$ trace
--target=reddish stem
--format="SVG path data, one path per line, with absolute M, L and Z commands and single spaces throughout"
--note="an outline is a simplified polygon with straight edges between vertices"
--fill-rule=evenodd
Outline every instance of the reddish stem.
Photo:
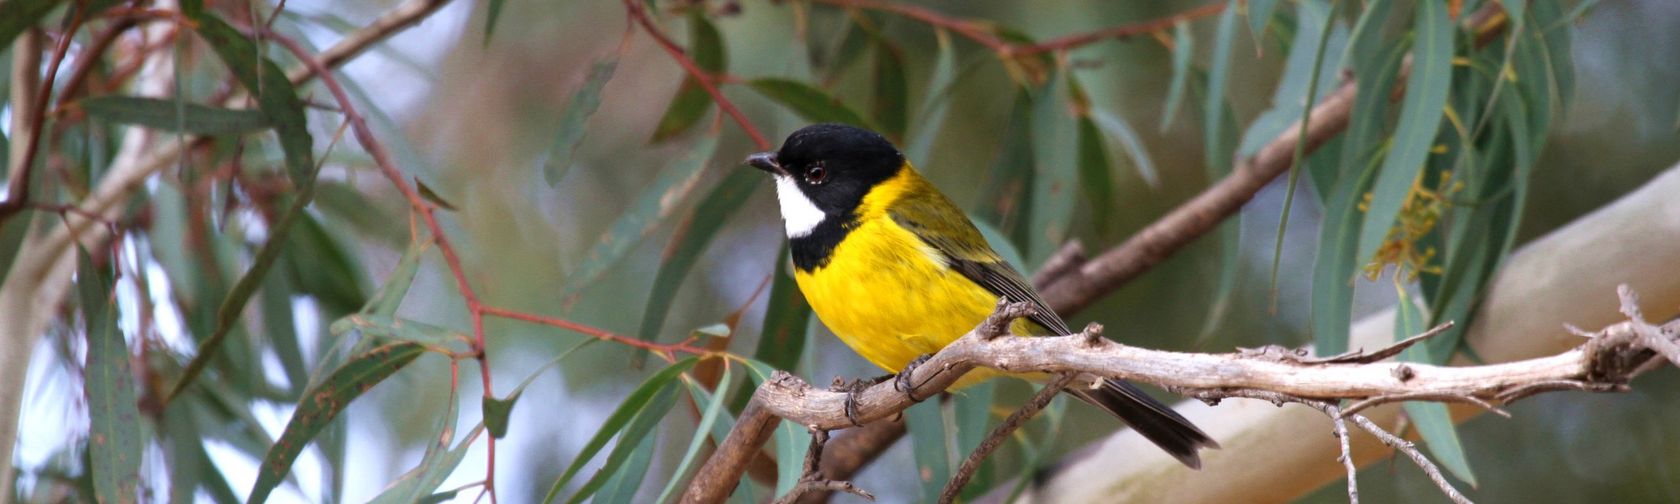
M 721 92 L 716 85 L 717 77 L 698 66 L 682 47 L 674 42 L 653 23 L 638 0 L 622 0 L 630 18 L 643 27 L 668 54 L 712 97 L 722 111 L 734 120 L 754 142 L 759 149 L 769 150 L 775 148 L 751 121 L 730 101 Z

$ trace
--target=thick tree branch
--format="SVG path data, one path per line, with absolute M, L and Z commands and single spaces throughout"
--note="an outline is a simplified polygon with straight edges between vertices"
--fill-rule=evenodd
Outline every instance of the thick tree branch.
M 1298 358 L 1271 351 L 1246 351 L 1224 354 L 1181 353 L 1131 347 L 1102 338 L 1090 328 L 1078 334 L 1059 337 L 1021 337 L 1005 334 L 1009 321 L 1027 315 L 1026 305 L 1001 303 L 997 311 L 974 330 L 950 344 L 914 370 L 909 378 L 915 389 L 906 394 L 891 383 L 878 384 L 853 395 L 815 388 L 788 373 L 778 373 L 759 387 L 736 429 L 695 477 L 682 501 L 692 503 L 719 502 L 728 495 L 744 470 L 746 458 L 756 453 L 780 418 L 818 429 L 836 429 L 852 425 L 845 403 L 855 401 L 855 419 L 866 422 L 889 417 L 914 404 L 911 395 L 923 397 L 946 388 L 972 368 L 985 367 L 1013 373 L 1043 372 L 1088 374 L 1151 383 L 1214 402 L 1227 397 L 1253 397 L 1255 392 L 1293 399 L 1325 401 L 1354 399 L 1392 402 L 1420 397 L 1468 398 L 1487 403 L 1508 403 L 1536 386 L 1617 392 L 1655 356 L 1640 333 L 1671 334 L 1680 328 L 1680 321 L 1658 329 L 1644 329 L 1637 320 L 1608 325 L 1582 346 L 1551 356 L 1491 365 L 1456 367 L 1346 359 L 1325 362 Z M 1410 338 L 1396 347 L 1416 342 Z

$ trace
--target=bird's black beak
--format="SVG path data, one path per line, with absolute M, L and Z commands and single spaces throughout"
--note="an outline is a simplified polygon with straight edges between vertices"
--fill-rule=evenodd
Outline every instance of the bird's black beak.
M 773 175 L 784 176 L 789 174 L 781 165 L 778 161 L 776 152 L 773 151 L 751 154 L 746 160 L 746 164 L 767 172 Z

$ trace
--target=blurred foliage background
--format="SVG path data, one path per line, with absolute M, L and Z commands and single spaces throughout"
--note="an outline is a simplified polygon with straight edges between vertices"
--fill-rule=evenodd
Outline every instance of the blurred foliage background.
M 1015 43 L 1206 12 L 1135 36 L 1007 61 L 960 34 L 859 2 L 648 1 L 652 21 L 706 68 L 722 73 L 723 91 L 772 141 L 817 118 L 867 122 L 895 138 L 924 173 L 989 228 L 995 246 L 1014 249 L 1029 270 L 1067 237 L 1104 250 L 1208 186 L 1254 141 L 1270 140 L 1298 117 L 1309 86 L 1327 95 L 1355 68 L 1397 69 L 1399 51 L 1425 43 L 1426 16 L 1449 19 L 1445 59 L 1415 60 L 1412 68 L 1446 68 L 1434 82 L 1459 118 L 1427 117 L 1415 163 L 1376 172 L 1362 191 L 1360 175 L 1403 148 L 1406 100 L 1389 103 L 1357 150 L 1349 138 L 1310 154 L 1291 201 L 1289 176 L 1278 178 L 1226 225 L 1069 320 L 1101 322 L 1127 344 L 1194 351 L 1338 341 L 1318 328 L 1338 308 L 1342 322 L 1418 297 L 1429 317 L 1461 319 L 1509 240 L 1520 245 L 1618 197 L 1680 158 L 1680 4 L 1658 0 L 1524 2 L 1528 12 L 1484 47 L 1461 21 L 1482 2 L 1251 1 L 1221 12 L 1217 2 L 907 1 Z M 392 481 L 471 500 L 487 470 L 487 445 L 471 426 L 506 422 L 496 453 L 497 494 L 512 503 L 598 491 L 597 500 L 651 501 L 680 468 L 710 401 L 704 388 L 720 371 L 714 359 L 679 377 L 645 352 L 557 328 L 494 317 L 484 321 L 493 400 L 482 403 L 468 307 L 441 257 L 404 199 L 347 132 L 328 90 L 314 83 L 296 88 L 320 172 L 318 180 L 286 170 L 300 161 L 264 129 L 280 129 L 267 102 L 243 119 L 127 101 L 101 112 L 93 97 L 142 93 L 122 73 L 149 50 L 173 57 L 159 96 L 212 105 L 235 88 L 229 69 L 267 67 L 214 50 L 202 35 L 119 41 L 95 69 L 88 91 L 58 90 L 40 162 L 51 175 L 35 179 L 36 202 L 76 202 L 105 171 L 129 123 L 206 133 L 214 140 L 150 179 L 122 213 L 119 247 L 87 251 L 72 293 L 31 358 L 15 455 L 18 502 L 87 501 L 123 484 L 98 482 L 88 419 L 102 414 L 91 373 L 102 342 L 125 340 L 139 381 L 138 484 L 144 500 L 244 500 L 280 438 L 310 441 L 272 499 L 329 502 L 393 498 Z M 485 303 L 669 344 L 685 339 L 778 364 L 814 382 L 879 374 L 797 310 L 796 296 L 776 273 L 783 241 L 771 190 L 736 162 L 761 148 L 731 122 L 642 29 L 627 28 L 626 3 L 489 1 L 452 3 L 342 68 L 339 77 L 406 179 L 427 189 L 469 279 Z M 1465 493 L 1479 501 L 1679 502 L 1680 436 L 1662 422 L 1680 413 L 1680 374 L 1665 368 L 1622 395 L 1550 394 L 1512 406 L 1513 420 L 1484 415 L 1456 429 L 1463 450 L 1431 450 L 1478 483 Z M 1413 243 L 1439 252 L 1399 266 L 1424 273 L 1401 291 L 1388 273 L 1335 291 L 1339 309 L 1313 281 L 1328 256 L 1361 267 L 1375 242 L 1331 248 L 1326 219 L 1363 215 L 1331 194 L 1373 192 L 1366 206 L 1417 201 L 1406 174 L 1386 193 L 1383 175 L 1410 167 L 1454 202 Z M 1000 382 L 909 413 L 913 434 L 855 479 L 888 502 L 927 499 L 964 445 L 1033 390 L 1027 383 Z M 257 18 L 312 47 L 326 47 L 398 3 L 293 1 L 211 6 L 205 16 L 229 19 L 240 35 Z M 218 323 L 218 306 L 264 247 L 278 217 L 312 179 L 314 196 L 205 374 L 164 410 L 156 407 Z M 970 485 L 974 496 L 1117 428 L 1099 412 L 1058 403 Z M 340 369 L 400 367 L 313 436 L 288 437 L 300 401 Z M 1379 502 L 1437 500 L 1436 490 L 1408 463 L 1381 463 L 1361 471 L 1362 495 Z M 77 11 L 43 0 L 6 0 L 8 10 L 45 5 L 36 19 L 55 42 Z M 8 248 L 62 217 L 44 206 L 7 220 Z M 107 12 L 73 33 L 77 50 L 120 18 Z M 724 374 L 729 383 L 749 382 L 766 368 L 735 359 Z M 434 448 L 442 424 L 458 412 L 454 435 L 459 453 Z M 289 68 L 297 59 L 258 37 L 259 56 Z M 591 439 L 649 428 L 648 442 L 593 444 Z M 1334 482 L 1302 501 L 1341 502 L 1345 491 Z M 736 493 L 739 500 L 771 496 L 772 480 Z M 12 151 L 20 101 L 3 109 Z M 1466 266 L 1449 263 L 1457 250 L 1485 250 Z M 760 344 L 767 322 L 790 342 Z M 775 450 L 796 464 L 803 445 Z M 364 353 L 377 344 L 401 361 Z M 211 119 L 256 121 L 243 130 Z M 1456 295 L 1443 279 L 1463 279 Z

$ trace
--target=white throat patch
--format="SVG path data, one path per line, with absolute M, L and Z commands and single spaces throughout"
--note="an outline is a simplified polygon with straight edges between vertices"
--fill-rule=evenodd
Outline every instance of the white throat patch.
M 776 192 L 785 229 L 787 238 L 800 238 L 810 235 L 817 226 L 826 218 L 826 214 L 815 205 L 799 188 L 794 180 L 788 176 L 775 176 Z

